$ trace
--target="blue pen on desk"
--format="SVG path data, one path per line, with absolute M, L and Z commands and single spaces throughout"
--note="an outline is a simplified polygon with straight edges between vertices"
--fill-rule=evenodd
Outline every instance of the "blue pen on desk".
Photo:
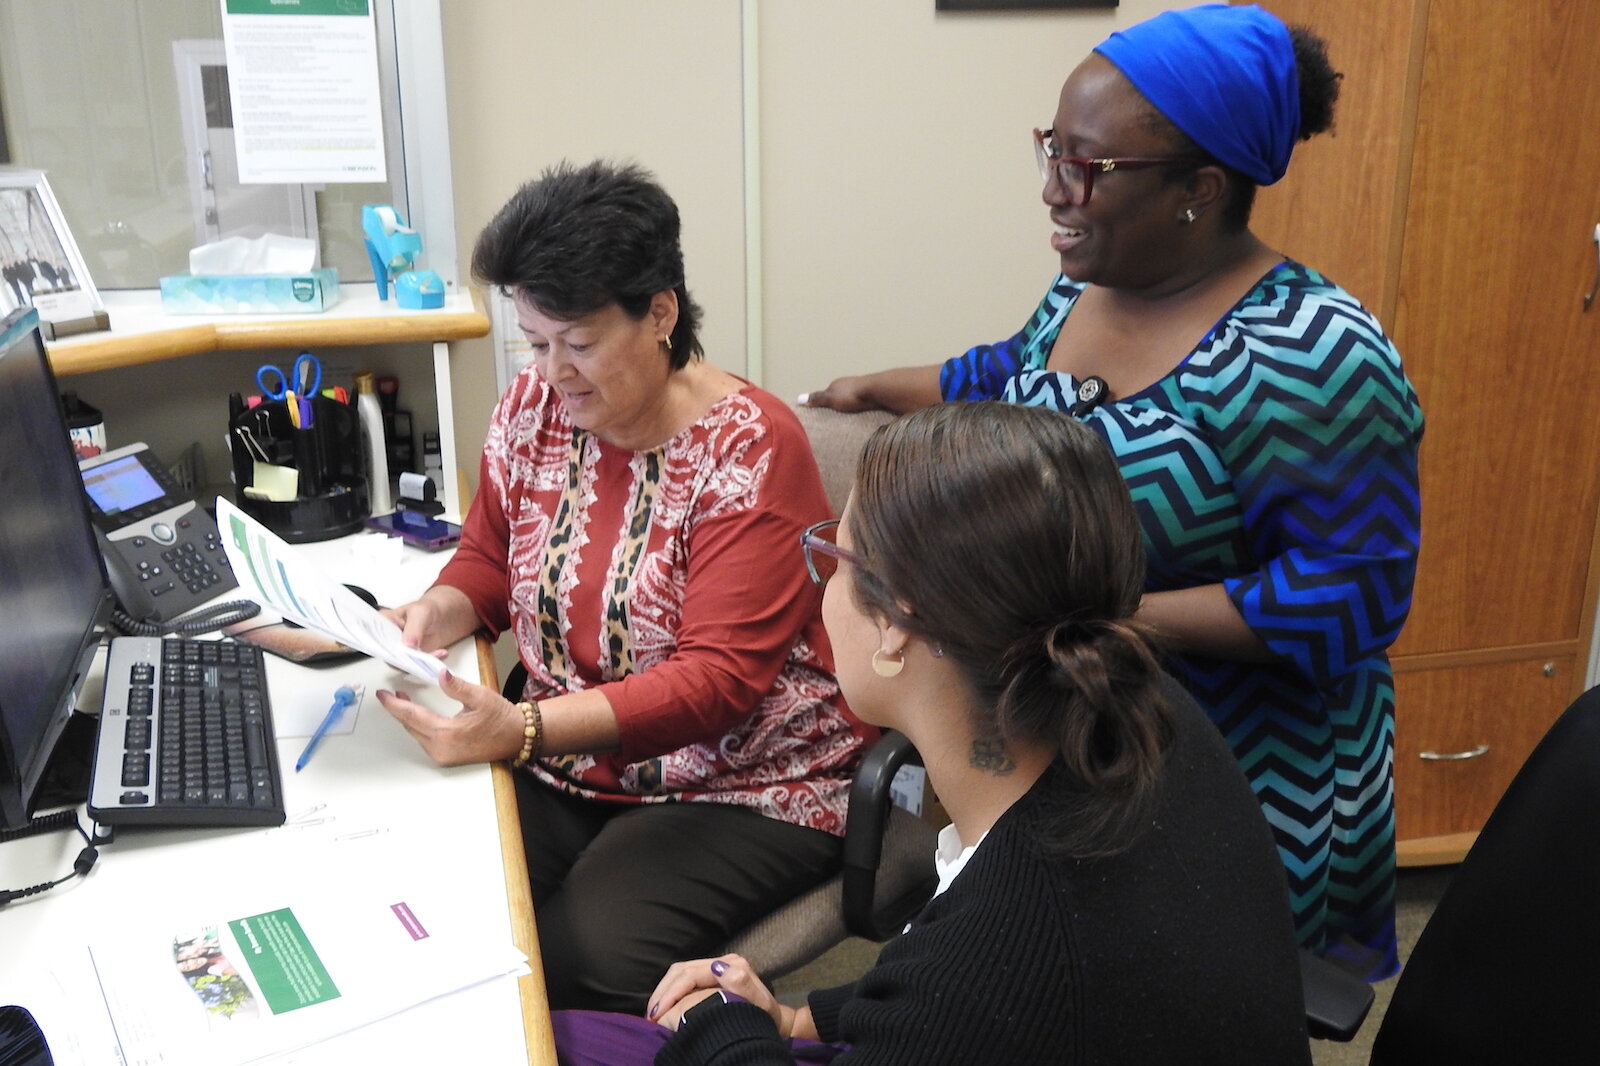
M 326 715 L 313 734 L 296 762 L 295 769 L 298 773 L 307 764 L 313 752 L 330 728 L 334 726 L 342 716 L 344 712 L 357 698 L 357 691 L 349 685 L 339 687 L 335 694 L 333 703 Z

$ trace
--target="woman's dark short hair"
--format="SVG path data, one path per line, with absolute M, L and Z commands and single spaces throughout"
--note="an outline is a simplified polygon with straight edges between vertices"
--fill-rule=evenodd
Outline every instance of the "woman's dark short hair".
M 656 293 L 672 289 L 678 297 L 679 313 L 671 338 L 670 363 L 677 370 L 704 353 L 697 335 L 701 312 L 687 291 L 680 240 L 680 216 L 675 202 L 647 171 L 635 165 L 596 161 L 579 168 L 565 161 L 544 171 L 538 179 L 525 183 L 479 234 L 472 256 L 472 274 L 479 284 L 496 286 L 509 295 L 518 293 L 549 317 L 569 322 L 617 303 L 634 320 L 642 319 Z
M 1326 42 L 1304 25 L 1288 25 L 1288 30 L 1294 50 L 1298 77 L 1300 108 L 1299 139 L 1303 141 L 1331 129 L 1344 74 L 1333 70 L 1327 54 Z M 1252 179 L 1218 161 L 1147 101 L 1144 126 L 1164 137 L 1172 145 L 1172 154 L 1203 160 L 1194 166 L 1172 167 L 1167 170 L 1168 181 L 1183 182 L 1199 166 L 1218 166 L 1229 177 L 1229 193 L 1223 209 L 1223 222 L 1229 228 L 1242 231 L 1248 224 L 1258 186 Z
M 988 719 L 975 723 L 979 735 L 1051 742 L 1082 788 L 1082 804 L 1060 829 L 1058 843 L 1079 855 L 1121 848 L 1154 788 L 1171 734 L 1162 673 L 1143 627 L 1133 619 L 1144 588 L 1145 557 L 1139 522 L 1128 490 L 1109 447 L 1082 423 L 1052 410 L 995 402 L 932 405 L 879 428 L 864 447 L 854 485 L 848 528 L 865 567 L 852 568 L 854 596 L 863 610 L 888 619 L 938 647 L 962 674 Z

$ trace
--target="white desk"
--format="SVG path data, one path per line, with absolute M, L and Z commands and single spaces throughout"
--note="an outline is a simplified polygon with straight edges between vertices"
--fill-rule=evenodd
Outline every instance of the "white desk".
M 506 938 L 528 954 L 533 976 L 479 985 L 299 1054 L 289 1061 L 315 1064 L 381 1058 L 390 1063 L 554 1063 L 515 805 L 504 766 L 439 769 L 376 701 L 376 688 L 400 688 L 441 711 L 451 706 L 439 693 L 371 660 L 320 668 L 299 667 L 269 656 L 268 679 L 280 718 L 278 691 L 305 691 L 294 675 L 315 672 L 328 696 L 345 681 L 362 682 L 367 688 L 354 734 L 327 736 L 303 772 L 292 770 L 305 738 L 279 740 L 287 812 L 300 827 L 212 830 L 123 828 L 89 874 L 43 894 L 0 908 L 0 1003 L 28 1004 L 61 947 L 83 943 L 85 923 L 112 910 L 135 916 L 178 886 L 193 892 L 196 869 L 223 870 L 235 849 L 273 847 L 292 857 L 299 840 L 305 850 L 403 828 L 407 839 L 421 839 L 426 851 L 415 855 L 419 869 L 448 879 L 462 909 L 503 917 Z M 307 546 L 327 572 L 372 589 L 384 603 L 405 602 L 426 587 L 444 559 L 406 547 L 399 563 L 355 538 Z M 83 843 L 76 833 L 56 832 L 0 845 L 0 887 L 14 888 L 54 879 L 69 870 Z M 487 651 L 469 639 L 452 648 L 449 668 L 470 679 L 494 673 Z M 312 868 L 304 871 L 307 892 L 337 891 Z M 97 680 L 82 700 L 85 707 L 99 707 Z M 58 1066 L 75 1061 L 60 1050 Z

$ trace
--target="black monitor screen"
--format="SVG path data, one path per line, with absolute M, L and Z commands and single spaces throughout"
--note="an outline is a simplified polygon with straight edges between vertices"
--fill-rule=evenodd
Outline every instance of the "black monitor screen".
M 24 822 L 48 760 L 69 718 L 111 602 L 79 475 L 35 311 L 24 308 L 0 323 L 0 828 L 15 828 Z

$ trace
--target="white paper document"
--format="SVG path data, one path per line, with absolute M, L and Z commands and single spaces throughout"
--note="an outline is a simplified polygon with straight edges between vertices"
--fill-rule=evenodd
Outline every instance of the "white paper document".
M 217 498 L 216 515 L 224 547 L 243 595 L 301 625 L 323 633 L 342 644 L 362 652 L 420 680 L 436 683 L 444 665 L 430 654 L 402 644 L 400 628 L 338 582 L 328 578 L 280 538 L 222 496 Z
M 60 1061 L 114 1061 L 126 1066 L 237 1066 L 303 1049 L 471 986 L 528 972 L 525 957 L 512 944 L 508 930 L 490 928 L 480 916 L 464 913 L 447 889 L 387 863 L 375 867 L 336 860 L 317 877 L 252 876 L 223 862 L 196 874 L 214 876 L 214 888 L 158 914 L 142 914 L 85 931 L 87 945 L 61 947 L 50 974 L 73 1013 L 73 1038 Z M 54 1049 L 60 1029 L 46 1004 L 42 1023 Z

